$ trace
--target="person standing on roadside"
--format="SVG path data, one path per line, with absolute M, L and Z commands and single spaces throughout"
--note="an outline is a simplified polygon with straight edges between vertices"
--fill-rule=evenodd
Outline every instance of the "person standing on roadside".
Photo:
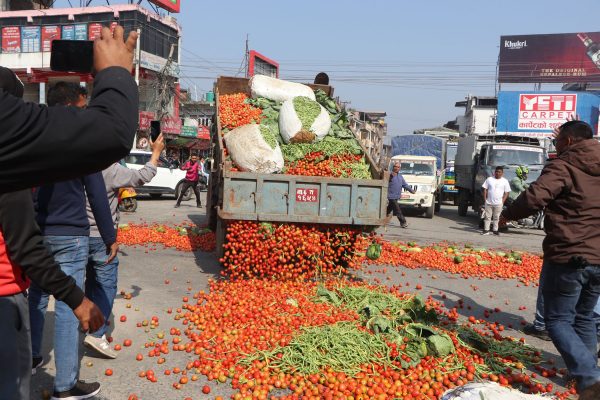
M 543 317 L 549 336 L 563 358 L 570 373 L 576 380 L 580 400 L 600 400 L 600 369 L 597 365 L 597 332 L 594 317 L 594 310 L 600 296 L 600 217 L 600 144 L 594 137 L 592 127 L 585 122 L 574 120 L 567 122 L 560 127 L 554 141 L 558 156 L 547 163 L 538 179 L 501 214 L 502 222 L 524 218 L 544 208 L 546 237 L 543 242 L 543 263 L 540 279 L 540 287 L 543 299 Z
M 4 345 L 0 347 L 0 363 L 3 367 L 0 371 L 0 392 L 3 398 L 29 400 L 32 355 L 27 290 L 31 280 L 45 290 L 70 307 L 84 331 L 93 331 L 103 324 L 103 318 L 99 308 L 86 298 L 74 279 L 65 274 L 46 249 L 41 233 L 35 222 L 35 215 L 31 190 L 22 190 L 0 195 L 0 314 L 3 318 L 3 322 L 0 326 L 0 340 Z M 23 85 L 12 71 L 0 67 L 0 89 L 16 97 L 21 97 L 23 93 Z
M 97 225 L 91 206 L 88 201 L 87 206 L 87 213 L 90 226 L 89 251 L 85 283 L 85 294 L 101 308 L 105 321 L 109 320 L 117 290 L 119 258 L 115 256 L 111 261 L 108 256 L 108 252 Z M 161 133 L 155 142 L 150 142 L 152 150 L 152 155 L 149 162 L 139 170 L 130 169 L 116 162 L 102 173 L 111 213 L 113 226 L 117 229 L 119 220 L 118 203 L 118 192 L 121 187 L 139 187 L 152 180 L 156 174 L 160 156 L 165 147 L 164 138 Z M 106 338 L 107 324 L 104 324 L 101 328 L 88 334 L 84 340 L 84 345 L 92 348 L 108 358 L 116 359 L 117 353 L 110 346 Z
M 181 169 L 187 171 L 184 182 L 182 185 L 175 207 L 176 208 L 180 207 L 180 204 L 185 194 L 189 188 L 192 188 L 195 194 L 196 198 L 197 207 L 200 208 L 201 204 L 200 192 L 198 186 L 199 179 L 199 175 L 202 169 L 201 165 L 198 161 L 198 157 L 194 154 L 184 165 Z
M 109 262 L 116 257 L 118 246 L 102 174 L 98 172 L 81 178 L 42 186 L 35 190 L 37 216 L 36 220 L 42 231 L 46 245 L 63 271 L 74 279 L 79 287 L 83 289 L 88 253 L 90 228 L 85 207 L 87 195 L 96 217 Z M 64 302 L 58 301 L 55 305 L 55 334 L 54 343 L 56 372 L 53 399 L 86 399 L 98 393 L 100 389 L 99 382 L 89 383 L 78 380 L 79 370 L 79 338 L 78 323 Z M 43 364 L 42 352 L 42 341 L 49 294 L 34 283 L 29 289 L 29 309 L 31 328 L 32 356 L 32 373 Z M 87 91 L 78 84 L 69 82 L 58 82 L 48 90 L 47 100 L 50 107 L 85 108 L 87 101 Z
M 386 224 L 387 224 L 393 215 L 396 215 L 400 223 L 402 228 L 407 228 L 408 224 L 404 216 L 398 203 L 398 201 L 401 197 L 402 188 L 414 194 L 415 192 L 407 183 L 400 172 L 400 163 L 396 161 L 393 165 L 389 180 L 388 191 L 388 200 Z
M 490 226 L 491 224 L 493 235 L 499 235 L 499 219 L 503 206 L 511 191 L 510 184 L 507 179 L 503 177 L 504 172 L 503 167 L 497 166 L 494 172 L 494 176 L 486 179 L 482 186 L 483 190 L 483 195 L 485 200 L 484 215 L 484 229 L 481 235 L 490 235 Z

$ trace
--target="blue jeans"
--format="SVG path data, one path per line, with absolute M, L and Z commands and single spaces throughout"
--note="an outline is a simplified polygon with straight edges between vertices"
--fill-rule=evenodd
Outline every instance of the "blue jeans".
M 107 324 L 109 320 L 117 290 L 118 267 L 119 263 L 118 257 L 115 257 L 109 265 L 106 262 L 108 258 L 106 246 L 101 238 L 97 237 L 90 237 L 89 242 L 89 251 L 85 284 L 85 288 L 86 296 L 99 307 L 104 316 L 106 322 L 100 329 L 91 334 L 96 337 L 101 337 L 106 333 L 108 326 Z
M 543 284 L 545 272 L 548 268 L 544 262 L 541 272 L 539 282 L 540 282 L 536 301 L 536 305 L 535 318 L 533 324 L 536 330 L 546 330 L 546 325 L 544 319 L 544 299 L 542 294 L 543 288 Z M 597 335 L 600 339 L 600 299 L 599 299 L 594 309 L 594 317 L 597 331 Z
M 56 374 L 54 385 L 55 390 L 59 392 L 70 390 L 76 383 L 79 371 L 79 322 L 69 307 L 61 301 L 55 301 L 55 326 L 54 343 Z M 88 236 L 45 236 L 44 240 L 46 245 L 63 272 L 75 279 L 78 286 L 83 289 L 83 284 L 88 251 Z M 32 357 L 41 357 L 41 351 L 46 309 L 48 304 L 49 295 L 32 282 L 29 292 L 29 308 L 31 327 Z
M 544 315 L 548 332 L 555 346 L 562 356 L 569 371 L 577 380 L 578 391 L 580 392 L 600 380 L 600 369 L 597 365 L 598 358 L 597 351 L 597 333 L 594 317 L 594 310 L 600 296 L 600 265 L 588 266 L 582 269 L 576 269 L 571 267 L 544 262 L 546 269 L 542 283 L 542 292 L 545 306 Z

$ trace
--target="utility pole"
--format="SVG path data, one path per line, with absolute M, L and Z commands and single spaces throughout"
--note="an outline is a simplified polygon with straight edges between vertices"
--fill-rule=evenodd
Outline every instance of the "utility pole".
M 244 67 L 245 73 L 245 77 L 248 78 L 249 76 L 249 35 L 247 34 L 245 45 Z

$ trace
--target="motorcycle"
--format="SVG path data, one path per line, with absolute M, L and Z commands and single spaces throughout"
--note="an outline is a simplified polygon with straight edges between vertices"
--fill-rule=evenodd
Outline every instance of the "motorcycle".
M 118 196 L 118 207 L 119 211 L 124 212 L 134 212 L 137 208 L 138 203 L 136 198 L 137 194 L 133 188 L 120 188 Z
M 511 221 L 507 223 L 507 227 L 520 228 L 524 228 L 537 229 L 544 230 L 544 223 L 545 211 L 540 209 L 537 213 L 530 217 L 522 219 L 518 221 Z

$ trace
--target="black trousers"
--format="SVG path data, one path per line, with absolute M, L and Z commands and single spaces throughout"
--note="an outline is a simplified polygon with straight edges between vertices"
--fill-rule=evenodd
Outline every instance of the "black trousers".
M 396 215 L 401 224 L 406 224 L 407 222 L 404 216 L 398 203 L 397 199 L 388 199 L 388 203 L 387 210 L 386 214 L 389 215 L 392 211 L 394 216 L 395 215 Z
M 200 191 L 198 187 L 198 181 L 194 181 L 184 180 L 181 189 L 179 196 L 177 200 L 177 205 L 180 205 L 181 202 L 183 197 L 187 191 L 190 187 L 192 188 L 195 194 L 196 198 L 196 202 L 198 206 L 201 205 L 200 195 Z

